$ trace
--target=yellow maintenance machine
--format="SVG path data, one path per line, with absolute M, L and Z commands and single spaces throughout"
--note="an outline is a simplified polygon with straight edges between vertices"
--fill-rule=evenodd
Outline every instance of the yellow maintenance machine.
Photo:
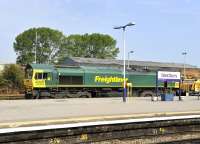
M 199 95 L 200 93 L 200 79 L 197 80 L 193 79 L 185 79 L 181 84 L 180 86 L 183 91 L 190 94 L 191 95 Z
M 199 96 L 200 90 L 200 79 L 196 80 L 193 84 L 191 89 L 193 92 L 193 93 L 197 95 L 198 94 Z

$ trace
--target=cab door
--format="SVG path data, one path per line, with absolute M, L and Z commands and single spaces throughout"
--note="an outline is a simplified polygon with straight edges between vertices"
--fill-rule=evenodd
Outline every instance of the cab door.
M 35 73 L 33 81 L 34 88 L 45 88 L 46 86 L 44 77 L 44 73 L 42 72 L 35 72 Z
M 45 81 L 45 86 L 48 88 L 56 87 L 58 83 L 57 80 L 58 82 L 57 78 L 57 74 L 56 71 L 53 71 L 49 72 L 44 72 L 43 74 L 43 78 Z

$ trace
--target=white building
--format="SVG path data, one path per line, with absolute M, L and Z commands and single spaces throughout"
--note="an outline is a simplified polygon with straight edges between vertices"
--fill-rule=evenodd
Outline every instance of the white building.
M 0 74 L 2 72 L 5 66 L 5 64 L 0 64 Z

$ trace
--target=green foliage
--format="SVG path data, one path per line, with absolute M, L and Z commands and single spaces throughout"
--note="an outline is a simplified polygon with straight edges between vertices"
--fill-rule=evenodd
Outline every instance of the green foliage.
M 18 57 L 17 58 L 17 63 L 24 64 L 31 63 L 35 61 L 35 50 L 36 48 L 37 59 L 37 63 L 48 63 L 53 61 L 57 59 L 59 49 L 62 47 L 64 47 L 64 43 L 65 37 L 62 32 L 48 28 L 41 27 L 43 28 L 32 28 L 23 32 L 24 33 L 19 34 L 15 39 L 14 45 L 14 49 Z M 37 34 L 37 39 L 36 37 Z
M 0 74 L 0 85 L 1 87 L 6 86 L 6 80 L 4 79 L 2 74 Z
M 2 78 L 4 81 L 3 85 L 6 86 L 8 86 L 14 88 L 23 88 L 24 70 L 23 72 L 22 68 L 18 65 L 13 64 L 7 65 L 6 65 L 2 73 Z
M 97 33 L 80 35 L 76 34 L 77 35 L 70 35 L 66 37 L 62 34 L 64 33 L 48 28 L 41 27 L 43 28 L 33 28 L 29 29 L 18 35 L 15 39 L 14 45 L 14 49 L 18 57 L 17 58 L 17 63 L 23 64 L 32 63 L 35 61 L 35 51 L 36 49 L 37 59 L 37 63 L 52 63 L 58 60 L 62 60 L 66 57 L 75 57 L 108 58 L 115 58 L 119 52 L 119 50 L 116 46 L 116 40 L 114 40 L 111 36 Z M 37 39 L 36 37 L 37 34 Z
M 111 36 L 102 34 L 95 33 L 93 34 L 75 35 L 71 35 L 66 38 L 66 47 L 63 47 L 60 52 L 60 56 L 61 60 L 62 58 L 71 56 L 75 57 L 79 57 L 98 58 L 115 58 L 119 52 L 119 50 L 120 49 L 116 48 L 116 40 L 114 40 Z

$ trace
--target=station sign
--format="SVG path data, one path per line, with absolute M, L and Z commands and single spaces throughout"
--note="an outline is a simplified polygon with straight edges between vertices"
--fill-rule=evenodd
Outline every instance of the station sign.
M 158 75 L 157 76 L 158 80 L 180 80 L 181 79 L 181 75 L 180 72 L 176 72 L 164 71 L 158 71 Z

